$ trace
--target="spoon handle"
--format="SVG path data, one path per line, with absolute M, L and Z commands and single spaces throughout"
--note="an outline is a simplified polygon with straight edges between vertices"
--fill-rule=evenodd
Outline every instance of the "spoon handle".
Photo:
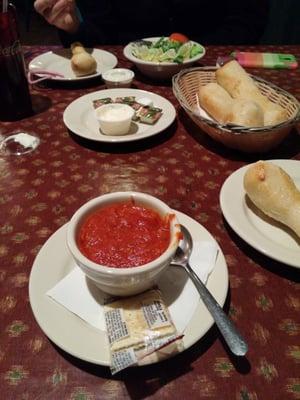
M 204 303 L 209 311 L 213 317 L 215 322 L 223 336 L 232 353 L 238 356 L 242 356 L 246 354 L 248 349 L 248 345 L 236 328 L 232 322 L 228 317 L 216 300 L 191 267 L 187 262 L 184 267 L 189 276 L 195 285 Z

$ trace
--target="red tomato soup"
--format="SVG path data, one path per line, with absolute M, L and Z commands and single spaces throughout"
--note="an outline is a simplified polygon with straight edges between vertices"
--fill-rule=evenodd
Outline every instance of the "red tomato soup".
M 94 262 L 102 265 L 119 268 L 140 266 L 154 260 L 162 254 L 167 248 L 170 242 L 170 215 L 163 218 L 155 211 L 149 208 L 137 205 L 132 202 L 117 203 L 100 209 L 91 214 L 83 223 L 79 231 L 78 240 L 78 245 L 81 252 L 88 258 Z

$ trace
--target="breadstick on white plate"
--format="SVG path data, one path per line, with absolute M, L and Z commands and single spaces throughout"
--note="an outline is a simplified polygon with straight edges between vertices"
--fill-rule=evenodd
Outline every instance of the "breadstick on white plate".
M 287 226 L 291 229 L 300 237 L 300 193 L 291 177 L 280 167 L 270 162 L 260 161 L 249 166 L 249 167 L 244 176 L 244 187 L 247 194 L 253 203 L 268 216 L 271 217 Z

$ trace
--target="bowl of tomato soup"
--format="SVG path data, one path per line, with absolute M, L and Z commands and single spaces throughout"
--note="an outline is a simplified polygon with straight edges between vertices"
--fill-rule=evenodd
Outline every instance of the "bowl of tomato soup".
M 167 268 L 176 251 L 181 236 L 179 223 L 174 212 L 162 201 L 145 193 L 131 192 L 116 192 L 103 195 L 87 202 L 75 213 L 68 224 L 67 237 L 67 242 L 69 249 L 77 264 L 89 278 L 103 291 L 113 295 L 123 296 L 137 294 L 151 287 L 156 283 L 164 269 Z

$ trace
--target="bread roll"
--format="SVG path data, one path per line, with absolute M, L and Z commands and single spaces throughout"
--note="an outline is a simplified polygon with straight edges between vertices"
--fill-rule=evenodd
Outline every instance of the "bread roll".
M 268 216 L 271 217 L 287 226 L 291 229 L 300 237 L 300 192 L 296 187 L 291 177 L 281 168 L 269 162 L 259 161 L 249 167 L 244 176 L 244 187 L 247 194 L 253 203 Z
M 233 98 L 240 99 L 245 99 L 254 101 L 258 104 L 264 109 L 265 104 L 269 101 L 266 97 L 262 95 L 259 89 L 251 77 L 247 73 L 240 65 L 237 61 L 233 60 L 216 70 L 216 77 L 218 84 L 222 86 Z
M 264 113 L 261 107 L 257 103 L 253 102 L 255 101 L 238 99 L 233 101 L 232 107 L 230 112 L 228 116 L 227 123 L 231 123 L 236 125 L 248 127 L 260 127 L 264 125 Z
M 288 117 L 286 111 L 280 105 L 270 102 L 265 106 L 264 113 L 264 125 L 266 126 L 271 125 L 275 125 L 285 121 Z
M 76 42 L 71 45 L 71 50 L 73 55 L 71 59 L 71 65 L 72 69 L 76 76 L 83 76 L 92 74 L 96 72 L 97 65 L 96 61 L 93 56 L 91 56 L 79 42 Z
M 230 123 L 241 126 L 252 127 L 263 126 L 264 122 L 264 117 L 262 109 L 255 102 L 247 100 L 233 99 L 221 86 L 216 83 L 210 83 L 199 88 L 199 100 L 201 107 L 217 121 L 222 124 Z
M 228 116 L 231 111 L 233 99 L 231 97 L 221 86 L 216 83 L 209 83 L 206 85 L 200 87 L 199 92 L 199 102 L 202 108 L 209 114 L 217 121 L 222 124 L 224 124 L 227 122 Z
M 222 86 L 234 99 L 243 99 L 252 100 L 260 106 L 265 114 L 263 125 L 273 125 L 278 124 L 287 119 L 286 111 L 279 105 L 272 102 L 265 96 L 261 93 L 258 87 L 254 81 L 240 65 L 236 60 L 232 60 L 216 71 L 216 77 L 218 84 Z
M 71 44 L 71 51 L 73 55 L 78 54 L 83 52 L 87 52 L 86 51 L 83 45 L 79 42 L 75 42 Z

